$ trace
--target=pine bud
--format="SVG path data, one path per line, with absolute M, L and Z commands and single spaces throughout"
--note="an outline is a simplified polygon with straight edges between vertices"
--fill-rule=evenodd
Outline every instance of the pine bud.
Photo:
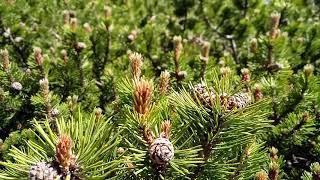
M 150 81 L 147 81 L 143 79 L 139 81 L 137 81 L 135 82 L 134 93 L 133 91 L 134 107 L 135 111 L 140 114 L 147 114 L 149 111 L 151 107 L 151 101 L 152 93 L 153 89 L 152 84 Z
M 242 76 L 242 80 L 240 81 L 245 82 L 250 82 L 250 73 L 249 69 L 245 68 L 241 69 Z
M 174 57 L 176 62 L 178 62 L 180 58 L 182 51 L 183 46 L 182 45 L 182 40 L 181 36 L 175 36 L 173 37 L 174 49 Z
M 126 151 L 125 150 L 123 147 L 119 147 L 117 150 L 117 154 L 121 155 L 122 154 Z
M 129 170 L 131 170 L 135 168 L 135 166 L 132 161 L 131 161 L 128 159 L 126 159 L 126 164 Z
M 284 68 L 283 64 L 279 63 L 272 63 L 274 64 L 270 64 L 266 67 L 271 71 L 278 71 Z
M 200 58 L 201 60 L 207 63 L 209 59 L 209 55 L 210 49 L 211 44 L 209 42 L 205 41 L 204 41 L 202 45 L 202 48 Z
M 63 63 L 67 63 L 68 59 L 68 55 L 66 50 L 64 49 L 62 51 L 61 49 L 61 53 L 60 51 L 63 61 L 65 62 Z
M 18 36 L 19 37 L 17 37 L 13 40 L 17 43 L 18 43 L 22 42 L 23 38 Z
M 1 60 L 2 58 L 3 69 L 4 71 L 8 71 L 9 69 L 9 65 L 10 63 L 9 58 L 9 54 L 7 50 L 8 49 L 3 49 L 5 50 L 0 50 Z
M 278 29 L 279 24 L 281 15 L 279 15 L 281 14 L 277 12 L 273 12 L 273 14 L 272 12 L 270 16 L 271 22 L 271 28 L 274 29 Z
M 152 162 L 156 165 L 164 165 L 168 163 L 169 161 L 173 159 L 174 155 L 174 148 L 172 144 L 168 139 L 159 137 L 161 138 L 154 139 L 156 140 L 151 144 L 151 145 L 149 149 L 149 154 Z
M 64 25 L 68 25 L 70 21 L 70 18 L 69 11 L 65 10 L 63 12 L 63 19 Z
M 104 13 L 105 19 L 109 19 L 112 15 L 112 10 L 110 6 L 104 6 Z
M 32 72 L 29 68 L 25 70 L 25 74 L 27 75 L 31 75 Z
M 163 71 L 160 76 L 160 80 L 159 85 L 160 93 L 161 95 L 165 95 L 167 92 L 169 87 L 170 73 L 167 71 Z
M 104 24 L 106 28 L 106 30 L 109 30 L 110 27 L 112 22 L 111 23 L 112 10 L 110 6 L 104 6 Z
M 199 37 L 193 36 L 195 37 L 190 37 L 188 38 L 190 42 L 196 45 L 202 46 L 204 42 L 205 41 L 201 38 L 203 37 Z
M 55 54 L 56 50 L 54 47 L 50 47 L 50 49 L 49 49 L 52 54 Z
M 2 88 L 0 86 L 0 102 L 4 100 L 6 98 L 6 94 Z M 1 148 L 0 150 L 1 152 Z
M 70 137 L 71 136 L 65 135 L 61 135 L 63 136 L 60 136 L 58 143 L 56 146 L 56 160 L 62 168 L 66 171 L 68 171 L 70 166 L 74 164 L 74 161 L 75 159 L 72 153 L 72 141 Z
M 269 166 L 269 175 L 270 179 L 274 180 L 278 179 L 279 174 L 280 170 L 280 168 L 278 164 L 279 163 L 277 163 L 273 161 L 272 161 Z
M 273 29 L 269 32 L 268 33 L 269 37 L 273 40 L 280 36 L 281 32 L 281 30 L 279 29 Z
M 271 159 L 273 160 L 277 160 L 278 159 L 277 152 L 278 154 L 278 149 L 274 148 L 276 147 L 271 147 L 269 150 Z
M 220 74 L 224 76 L 226 76 L 230 74 L 231 74 L 231 69 L 228 67 L 221 67 L 220 70 Z
M 11 34 L 11 31 L 9 27 L 8 29 L 6 29 L 4 33 L 3 32 L 3 36 L 6 38 L 9 38 Z
M 34 50 L 34 58 L 36 61 L 37 65 L 41 66 L 43 63 L 43 59 L 42 52 L 41 48 L 37 47 L 35 47 Z
M 78 96 L 76 95 L 72 96 L 73 97 L 69 96 L 67 98 L 68 109 L 69 107 L 70 111 L 74 111 L 78 101 Z
M 250 143 L 245 149 L 244 154 L 248 157 L 251 155 L 254 150 L 256 146 L 256 142 L 252 142 L 254 143 Z
M 17 124 L 17 129 L 20 130 L 22 129 L 22 125 L 19 121 Z
M 44 98 L 45 97 L 47 100 L 49 93 L 49 82 L 47 78 L 43 78 L 45 79 L 42 79 L 39 81 L 40 87 L 41 92 Z
M 161 127 L 161 132 L 160 137 L 169 139 L 170 135 L 171 127 L 171 122 L 169 120 L 165 120 L 167 121 L 162 122 Z
M 254 91 L 254 95 L 255 101 L 258 101 L 262 99 L 263 98 L 262 87 L 260 84 L 255 84 L 253 89 Z
M 252 38 L 250 41 L 250 52 L 253 53 L 257 53 L 258 47 L 258 42 L 256 38 Z
M 303 37 L 299 37 L 298 39 L 297 37 L 297 41 L 299 44 L 303 44 L 305 42 L 305 38 Z
M 150 23 L 154 23 L 156 20 L 156 16 L 154 15 L 150 17 L 148 22 Z
M 218 64 L 220 67 L 224 67 L 226 63 L 225 62 L 223 59 L 220 59 L 218 63 Z
M 148 143 L 146 144 L 151 145 L 154 140 L 154 136 L 151 130 L 147 125 L 143 125 L 142 129 L 143 139 Z
M 181 79 L 185 79 L 187 76 L 187 72 L 185 71 L 179 71 L 178 74 L 178 78 Z
M 84 23 L 83 27 L 85 31 L 85 32 L 90 33 L 92 32 L 92 29 L 89 23 Z
M 70 21 L 70 27 L 72 31 L 75 31 L 76 30 L 78 25 L 78 21 L 77 18 L 73 17 L 75 18 L 71 18 Z
M 95 111 L 95 115 L 97 120 L 99 120 L 102 116 L 102 110 L 99 106 Z
M 314 70 L 314 66 L 311 64 L 307 64 L 306 66 L 305 64 L 303 71 L 304 69 L 304 73 L 306 77 L 310 77 L 312 74 Z
M 308 112 L 304 112 L 302 116 L 304 122 L 307 122 L 310 118 L 310 117 Z
M 257 172 L 255 176 L 255 180 L 268 180 L 268 175 L 264 170 L 260 170 L 262 171 Z
M 38 24 L 34 22 L 31 26 L 32 31 L 36 31 L 35 32 L 39 30 L 39 25 Z
M 136 30 L 132 30 L 128 36 L 128 38 L 130 41 L 134 41 L 137 37 L 138 31 Z
M 310 166 L 314 179 L 318 180 L 320 177 L 320 164 L 318 162 L 311 164 L 311 168 Z
M 133 79 L 140 79 L 141 73 L 142 62 L 143 58 L 141 54 L 134 52 L 133 53 L 129 53 L 129 58 L 131 65 L 131 71 Z
M 75 50 L 76 48 L 76 51 L 80 52 L 84 49 L 86 48 L 86 44 L 83 42 L 78 42 L 76 45 Z
M 23 87 L 22 86 L 20 82 L 13 82 L 11 85 L 12 88 L 18 91 L 21 91 Z

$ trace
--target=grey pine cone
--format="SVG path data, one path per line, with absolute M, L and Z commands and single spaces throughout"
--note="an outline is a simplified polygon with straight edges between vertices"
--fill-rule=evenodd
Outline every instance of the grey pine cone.
M 156 140 L 150 145 L 149 151 L 150 157 L 153 163 L 157 165 L 163 165 L 167 163 L 174 158 L 174 148 L 172 144 L 168 139 L 159 137 L 161 138 L 154 139 Z
M 31 167 L 29 173 L 29 180 L 51 180 L 60 179 L 60 175 L 59 177 L 58 172 L 51 164 L 52 163 L 40 162 L 32 166 Z
M 218 98 L 219 98 L 220 103 L 225 107 L 227 111 L 229 111 L 235 108 L 240 109 L 240 108 L 244 108 L 251 103 L 252 100 L 250 94 L 245 92 L 241 92 L 233 95 L 232 96 L 226 93 L 221 93 Z M 201 104 L 209 109 L 212 105 L 212 103 L 215 103 L 217 95 L 213 88 L 211 86 L 210 88 L 203 84 L 198 84 L 194 86 L 193 90 L 197 99 L 200 100 Z
M 215 100 L 216 95 L 215 94 L 214 90 L 212 88 L 208 88 L 206 85 L 199 83 L 201 84 L 198 84 L 194 86 L 194 90 L 195 92 L 197 97 L 204 106 L 209 107 L 211 106 L 211 102 L 214 102 Z
M 232 110 L 233 108 L 237 108 L 237 109 L 241 108 L 245 108 L 246 106 L 250 104 L 251 100 L 251 97 L 249 93 L 242 92 L 240 93 L 234 94 L 234 95 L 229 97 L 228 99 L 228 103 L 227 108 L 228 110 Z
M 23 87 L 22 87 L 21 83 L 17 82 L 13 82 L 11 85 L 12 88 L 18 91 L 21 91 Z

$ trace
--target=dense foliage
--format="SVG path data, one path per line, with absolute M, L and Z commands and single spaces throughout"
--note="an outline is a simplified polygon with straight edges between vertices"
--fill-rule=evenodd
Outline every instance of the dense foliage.
M 179 179 L 272 179 L 320 179 L 320 50 L 320 3 L 316 0 L 115 0 L 1 0 L 0 8 L 0 179 Z

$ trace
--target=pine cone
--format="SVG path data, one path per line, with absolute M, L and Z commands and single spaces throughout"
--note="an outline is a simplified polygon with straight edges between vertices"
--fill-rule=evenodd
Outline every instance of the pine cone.
M 225 107 L 228 112 L 234 108 L 243 108 L 247 106 L 251 101 L 251 97 L 249 93 L 245 93 L 241 92 L 231 96 L 226 93 L 222 93 L 219 95 L 219 99 L 221 106 Z M 210 108 L 212 104 L 212 102 L 214 103 L 217 96 L 213 88 L 209 88 L 207 87 L 203 84 L 197 84 L 193 89 L 195 93 L 195 96 L 200 100 L 201 104 L 208 108 Z
M 149 151 L 150 157 L 153 163 L 157 165 L 163 165 L 167 163 L 174 158 L 174 148 L 172 144 L 168 139 L 159 137 L 161 138 L 154 139 L 156 140 L 150 145 Z
M 211 106 L 211 100 L 213 100 L 214 101 L 216 97 L 214 90 L 211 88 L 208 89 L 204 84 L 197 84 L 193 89 L 196 94 L 196 96 L 204 106 L 209 107 Z
M 40 162 L 32 166 L 31 167 L 29 173 L 29 180 L 51 180 L 60 179 L 60 177 L 58 174 L 58 170 L 53 167 L 51 163 L 41 162 Z
M 18 91 L 21 91 L 23 87 L 22 86 L 20 82 L 13 82 L 11 85 L 12 88 Z
M 251 101 L 251 95 L 250 97 L 249 93 L 236 93 L 238 94 L 234 94 L 234 95 L 229 97 L 228 99 L 227 110 L 232 110 L 234 108 L 243 108 L 247 106 Z

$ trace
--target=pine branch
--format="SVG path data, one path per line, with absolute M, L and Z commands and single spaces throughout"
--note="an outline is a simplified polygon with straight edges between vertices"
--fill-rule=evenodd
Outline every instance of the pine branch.
M 211 22 L 209 17 L 206 14 L 205 16 L 204 7 L 204 3 L 203 1 L 205 0 L 198 0 L 200 1 L 199 3 L 199 7 L 202 19 L 207 27 L 208 28 L 219 36 L 220 38 L 227 39 L 225 35 L 220 32 L 219 33 L 219 28 L 223 25 L 226 19 L 224 18 L 223 17 L 219 24 L 217 25 L 219 26 L 215 27 L 214 26 Z
M 82 65 L 82 59 L 79 51 L 76 51 L 76 61 L 77 69 L 78 69 L 80 74 L 79 75 L 79 81 L 80 87 L 83 87 L 84 83 L 84 75 Z
M 299 124 L 298 122 L 294 127 L 292 127 L 290 131 L 285 134 L 281 135 L 279 142 L 285 141 L 283 140 L 290 138 L 288 137 L 293 137 L 294 133 L 296 133 L 296 131 L 300 130 L 302 126 L 306 124 L 306 120 L 303 116 L 301 120 L 300 118 Z
M 293 100 L 295 101 L 291 103 L 284 107 L 287 107 L 284 111 L 280 113 L 275 122 L 275 124 L 279 124 L 283 118 L 285 118 L 289 113 L 293 112 L 296 108 L 302 101 L 304 99 L 304 95 L 305 93 L 308 89 L 308 79 L 306 76 L 306 80 L 305 78 L 304 84 L 301 91 L 298 96 Z
M 99 39 L 96 39 L 93 34 L 90 38 L 91 44 L 92 42 L 92 46 L 91 48 L 93 53 L 93 57 L 99 62 L 96 62 L 95 60 L 94 65 L 92 70 L 95 76 L 97 86 L 99 89 L 101 93 L 99 97 L 99 107 L 103 108 L 106 103 L 109 102 L 115 98 L 112 98 L 106 99 L 106 94 L 110 93 L 106 91 L 105 85 L 102 81 L 101 83 L 101 79 L 104 74 L 104 70 L 106 66 L 110 59 L 110 51 L 112 43 L 111 38 L 111 32 L 108 27 L 107 29 L 106 32 L 107 33 L 106 46 L 104 52 L 104 56 L 103 61 L 100 57 L 97 51 L 98 49 L 97 44 Z M 110 97 L 114 97 L 114 88 L 113 91 L 113 95 Z M 113 83 L 113 79 L 112 77 L 112 81 Z
M 246 17 L 249 6 L 248 0 L 245 0 L 244 7 L 245 7 L 243 11 L 243 17 L 245 18 Z
M 232 35 L 228 35 L 225 37 L 229 40 L 231 49 L 232 51 L 231 53 L 235 62 L 235 63 L 239 65 L 240 63 L 239 57 L 237 51 L 237 47 L 234 39 Z
M 297 65 L 292 68 L 295 73 L 299 71 L 298 70 L 302 69 L 307 63 L 308 65 L 308 60 L 309 60 L 308 58 L 311 50 L 312 44 L 316 38 L 317 38 L 316 33 L 311 33 L 311 36 L 308 42 L 305 47 L 303 52 L 300 57 L 301 57 L 302 60 L 304 60 L 303 63 L 301 63 Z M 314 61 L 316 61 L 315 59 Z

